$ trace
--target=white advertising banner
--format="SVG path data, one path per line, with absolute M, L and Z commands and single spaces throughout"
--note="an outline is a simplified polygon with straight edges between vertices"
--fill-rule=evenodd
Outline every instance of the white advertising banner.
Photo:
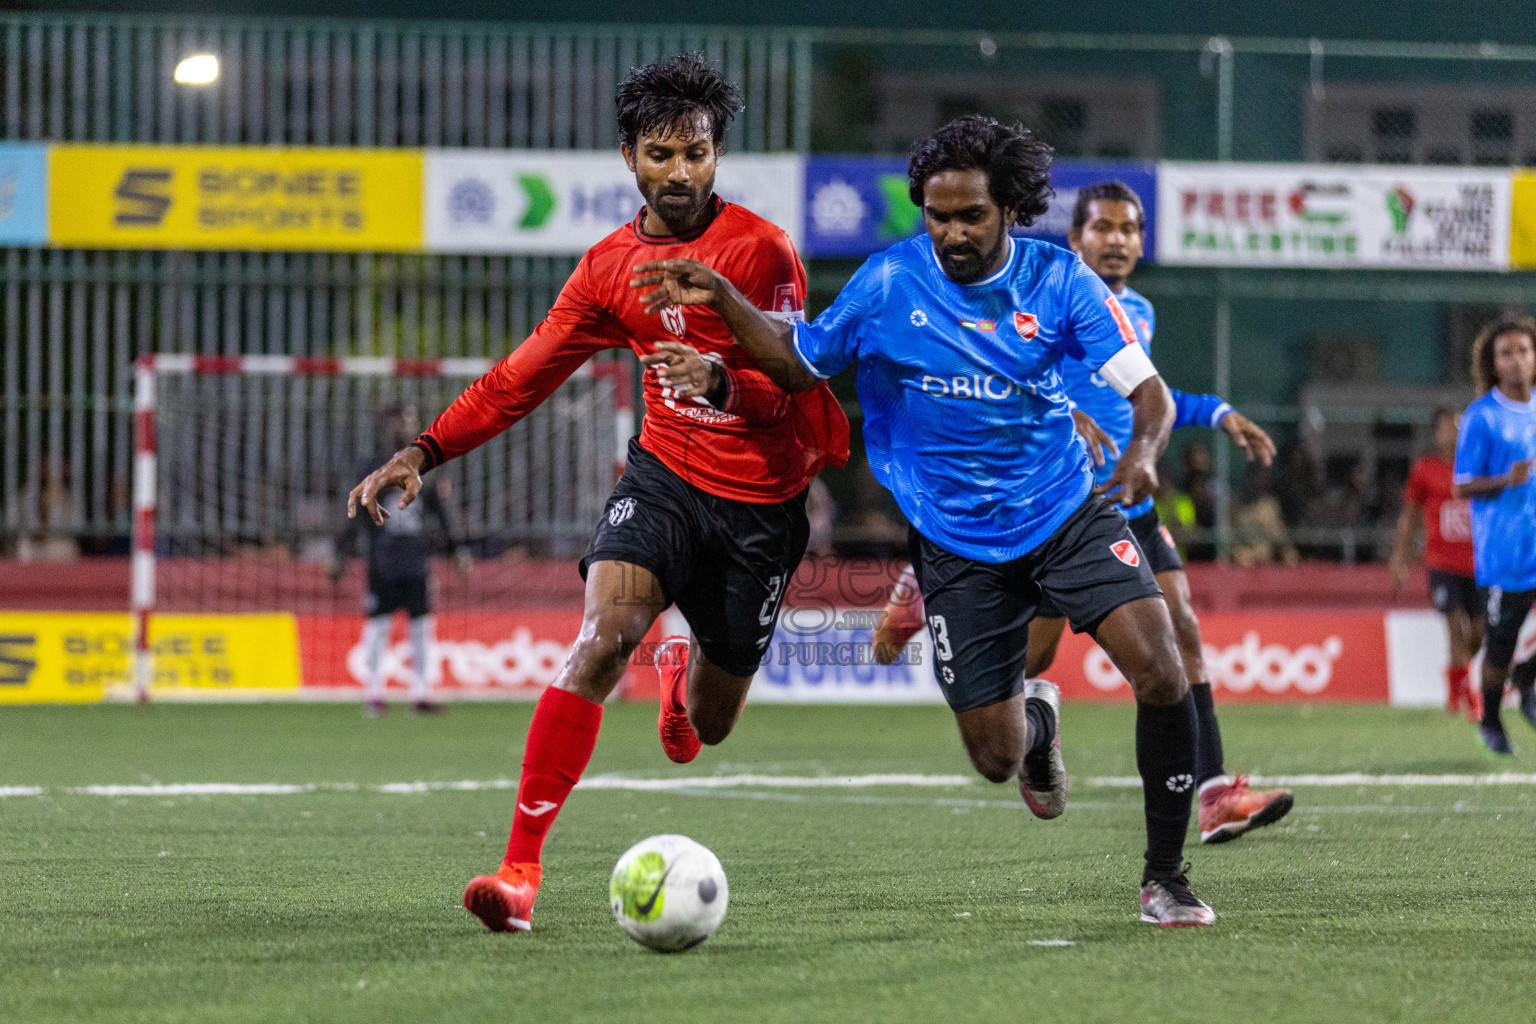
M 436 150 L 426 152 L 424 181 L 425 243 L 428 251 L 466 253 L 580 254 L 634 217 L 643 202 L 631 172 L 617 152 Z M 738 203 L 783 228 L 798 247 L 803 233 L 804 158 L 794 155 L 730 154 L 721 157 L 715 191 L 728 201 Z
M 1502 271 L 1508 269 L 1512 187 L 1509 172 L 1477 169 L 1373 166 L 1162 162 L 1158 166 L 1157 261 L 1179 265 L 1327 268 L 1381 268 Z

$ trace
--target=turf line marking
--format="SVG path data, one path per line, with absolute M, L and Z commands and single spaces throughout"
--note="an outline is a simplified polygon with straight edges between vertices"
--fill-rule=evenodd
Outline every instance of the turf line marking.
M 793 789 L 812 788 L 857 788 L 881 786 L 924 787 L 957 787 L 971 785 L 972 777 L 962 775 L 874 774 L 852 776 L 783 776 L 751 774 L 661 779 L 639 779 L 618 775 L 597 776 L 581 780 L 577 788 L 602 789 L 619 789 L 636 791 L 657 790 L 735 788 L 744 786 Z
M 1514 785 L 1536 785 L 1536 774 L 1525 773 L 1457 774 L 1388 774 L 1340 773 L 1267 776 L 1251 775 L 1248 779 L 1253 786 L 1303 787 L 1322 786 L 1403 786 L 1414 787 L 1437 786 Z M 1074 780 L 1074 784 L 1105 788 L 1141 788 L 1141 779 L 1136 776 L 1111 776 Z
M 877 787 L 900 788 L 962 788 L 975 784 L 972 776 L 896 773 L 832 776 L 788 776 L 751 774 L 643 779 L 615 773 L 588 777 L 577 784 L 580 789 L 643 792 L 673 792 L 691 796 L 728 795 L 729 791 L 769 800 L 771 790 L 855 789 Z M 63 788 L 60 792 L 71 795 L 114 797 L 275 796 L 344 792 L 362 792 L 395 795 L 441 792 L 516 791 L 518 780 L 504 778 L 487 780 L 422 781 L 367 784 L 348 782 L 294 783 L 183 783 L 105 784 Z M 1254 785 L 1301 787 L 1429 787 L 1536 786 L 1536 774 L 1512 773 L 1437 775 L 1344 773 L 1329 775 L 1251 776 Z M 1084 788 L 1139 789 L 1142 781 L 1134 775 L 1079 778 L 1075 783 Z M 36 786 L 0 786 L 0 797 L 42 797 L 50 790 Z M 915 801 L 940 806 L 1018 806 L 1014 801 L 944 800 Z M 897 798 L 834 797 L 846 802 L 884 803 Z M 807 795 L 779 794 L 787 800 L 813 799 Z M 1408 810 L 1384 805 L 1370 810 Z M 1090 806 L 1078 800 L 1073 806 Z

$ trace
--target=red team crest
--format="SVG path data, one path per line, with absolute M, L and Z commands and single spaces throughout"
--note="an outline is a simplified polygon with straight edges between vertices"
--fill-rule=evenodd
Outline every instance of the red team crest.
M 1170 549 L 1177 550 L 1177 545 L 1171 533 L 1165 524 L 1159 527 L 1160 536 Z
M 1120 335 L 1125 344 L 1136 344 L 1138 340 L 1130 320 L 1118 300 L 1112 294 L 1105 297 L 1105 303 L 1111 313 Z
M 1021 337 L 1026 340 L 1031 340 L 1038 334 L 1039 324 L 1038 318 L 1034 314 L 1016 311 L 1013 315 L 1015 328 Z
M 1139 566 L 1140 560 L 1140 554 L 1133 540 L 1123 539 L 1113 543 L 1110 547 L 1115 557 L 1132 568 Z

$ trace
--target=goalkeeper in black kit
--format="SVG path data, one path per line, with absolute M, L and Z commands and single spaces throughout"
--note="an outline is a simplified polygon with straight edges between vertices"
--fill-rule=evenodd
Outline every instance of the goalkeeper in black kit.
M 337 537 L 330 578 L 339 584 L 349 558 L 363 545 L 367 562 L 367 587 L 363 606 L 367 617 L 362 636 L 366 670 L 364 682 L 369 716 L 386 713 L 384 655 L 394 612 L 402 609 L 408 617 L 411 650 L 409 674 L 411 709 L 419 713 L 438 713 L 444 709 L 432 696 L 436 666 L 432 654 L 435 640 L 431 598 L 429 518 L 437 526 L 442 547 L 453 551 L 459 570 L 466 573 L 472 563 L 467 550 L 455 544 L 451 523 L 441 496 L 442 483 L 422 488 L 417 501 L 400 509 L 398 490 L 379 499 L 390 513 L 380 526 L 364 515 L 348 520 Z M 414 406 L 387 406 L 380 410 L 381 432 L 390 444 L 384 456 L 373 456 L 360 462 L 360 475 L 365 475 L 391 453 L 408 446 L 420 428 Z

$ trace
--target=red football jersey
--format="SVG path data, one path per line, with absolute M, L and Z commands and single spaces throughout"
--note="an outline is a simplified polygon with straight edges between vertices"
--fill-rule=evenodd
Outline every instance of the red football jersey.
M 1474 576 L 1474 567 L 1470 505 L 1467 500 L 1454 498 L 1452 491 L 1454 467 L 1435 455 L 1425 455 L 1414 463 L 1405 489 L 1404 501 L 1423 506 L 1426 541 L 1424 562 L 1427 567 L 1470 577 Z
M 729 398 L 719 410 L 700 398 L 680 400 L 661 387 L 650 367 L 642 374 L 645 409 L 639 443 L 686 481 L 718 497 L 754 503 L 775 503 L 796 496 L 826 464 L 842 465 L 848 457 L 849 427 L 841 408 L 825 384 L 795 395 L 784 392 L 755 368 L 716 312 L 704 306 L 671 307 L 656 315 L 644 312 L 639 298 L 649 290 L 630 287 L 633 267 L 649 260 L 693 258 L 719 271 L 760 308 L 787 319 L 802 315 L 806 290 L 806 273 L 785 231 L 744 208 L 718 199 L 715 217 L 701 233 L 688 238 L 648 236 L 641 231 L 645 211 L 586 252 L 546 318 L 524 343 L 461 394 L 421 437 L 444 461 L 477 447 L 530 412 L 598 350 L 623 347 L 648 355 L 661 340 L 680 341 L 721 359 L 728 370 Z

